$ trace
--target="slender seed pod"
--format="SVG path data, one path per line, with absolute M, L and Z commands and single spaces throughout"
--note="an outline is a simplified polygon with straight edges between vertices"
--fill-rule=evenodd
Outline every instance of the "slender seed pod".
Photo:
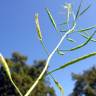
M 11 74 L 8 66 L 3 56 L 0 54 L 0 62 L 3 66 L 4 67 L 7 74 L 9 78 L 11 78 Z
M 80 33 L 80 35 L 87 39 L 90 37 Z M 91 41 L 96 42 L 96 39 L 92 38 Z
M 64 90 L 60 83 L 52 76 L 52 74 L 49 75 L 52 77 L 52 78 L 55 84 L 60 91 L 62 95 L 63 96 L 64 96 Z
M 38 16 L 38 13 L 36 13 L 35 16 L 35 20 L 37 33 L 40 40 L 42 41 L 42 34 L 40 28 Z
M 95 35 L 96 31 L 85 41 L 85 42 L 79 45 L 68 50 L 58 50 L 63 52 L 66 51 L 73 51 L 78 49 L 81 48 L 87 44 L 88 44 L 89 41 L 91 41 L 93 36 Z
M 58 49 L 57 48 L 57 53 L 62 56 L 65 55 L 65 52 L 61 51 Z
M 0 53 L 0 62 L 3 66 L 11 82 L 16 89 L 17 91 L 20 95 L 21 96 L 23 96 L 19 89 L 16 85 L 12 79 L 9 67 L 8 67 L 7 63 L 2 55 Z
M 77 19 L 80 12 L 81 7 L 82 3 L 83 0 L 81 0 L 79 5 L 77 9 L 75 21 Z
M 66 63 L 58 68 L 55 69 L 47 73 L 50 74 L 54 72 L 65 68 L 65 67 L 69 67 L 68 66 L 78 62 L 84 60 L 88 58 L 96 55 L 96 52 L 95 52 L 88 54 L 84 56 L 77 58 L 67 63 Z
M 72 51 L 80 48 L 86 45 L 87 43 L 88 45 L 88 43 L 92 38 L 95 34 L 96 32 L 96 30 L 85 42 L 81 44 L 76 47 L 70 49 L 69 51 Z
M 74 39 L 70 38 L 66 38 L 68 41 L 73 42 L 75 43 L 76 41 Z
M 82 15 L 87 11 L 88 11 L 88 10 L 91 6 L 91 4 L 89 4 L 78 16 L 78 18 Z
M 51 22 L 52 22 L 52 24 L 57 32 L 58 32 L 58 29 L 56 24 L 54 20 L 52 15 L 51 14 L 51 13 L 48 8 L 45 8 L 47 13 L 49 17 Z
M 85 31 L 92 30 L 94 28 L 96 28 L 96 25 L 83 29 L 77 31 L 79 32 L 83 32 Z

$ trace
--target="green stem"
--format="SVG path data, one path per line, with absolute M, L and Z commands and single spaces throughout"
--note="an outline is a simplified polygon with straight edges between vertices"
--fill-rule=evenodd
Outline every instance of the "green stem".
M 12 84 L 13 84 L 17 91 L 20 95 L 21 96 L 23 96 L 19 89 L 16 85 L 12 79 L 11 77 L 10 80 Z
M 46 64 L 43 70 L 35 82 L 32 86 L 27 92 L 24 96 L 29 96 L 30 94 L 36 86 L 40 80 L 43 76 L 47 69 L 50 61 L 52 57 L 59 47 L 67 35 L 71 33 L 69 32 L 72 32 L 76 25 L 76 23 L 74 23 L 73 27 L 66 32 L 62 37 L 60 41 L 52 52 L 48 57 L 47 62 L 46 60 Z

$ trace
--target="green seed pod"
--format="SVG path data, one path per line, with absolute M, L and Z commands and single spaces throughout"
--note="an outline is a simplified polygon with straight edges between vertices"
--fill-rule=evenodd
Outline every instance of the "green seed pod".
M 87 39 L 90 37 L 80 33 L 80 35 Z M 96 39 L 92 38 L 91 41 L 96 42 Z
M 82 32 L 90 30 L 94 28 L 96 28 L 96 25 L 89 27 L 84 29 L 78 30 L 78 32 Z
M 62 95 L 63 96 L 64 96 L 64 90 L 60 83 L 50 74 L 50 75 L 52 78 L 55 84 L 60 91 Z
M 3 66 L 4 67 L 6 72 L 9 77 L 10 78 L 11 78 L 11 74 L 8 66 L 3 56 L 0 54 L 0 62 Z
M 51 13 L 48 8 L 45 8 L 47 13 L 49 17 L 51 22 L 52 22 L 52 24 L 57 32 L 58 32 L 58 30 L 55 22 L 52 15 L 51 14 Z
M 17 91 L 20 95 L 21 96 L 23 96 L 19 89 L 16 85 L 12 79 L 11 75 L 10 70 L 7 63 L 2 55 L 0 53 L 0 62 L 3 66 L 11 82 Z
M 86 45 L 87 43 L 88 45 L 88 43 L 92 38 L 95 34 L 96 32 L 96 30 L 85 42 L 81 44 L 76 47 L 70 49 L 69 51 L 72 51 L 80 48 Z
M 50 74 L 54 72 L 65 68 L 73 64 L 86 59 L 88 58 L 96 55 L 96 52 L 94 52 L 89 54 L 88 54 L 78 58 L 74 59 L 71 61 L 67 63 L 66 63 L 63 65 L 47 73 Z
M 65 38 L 69 41 L 72 42 L 77 42 L 71 38 Z
M 58 81 L 54 79 L 54 81 L 59 90 L 61 91 L 62 95 L 63 96 L 64 96 L 64 92 L 63 88 Z
M 57 49 L 57 53 L 62 56 L 65 55 L 65 52 L 61 51 L 62 50 Z
M 35 16 L 35 20 L 37 33 L 40 40 L 42 41 L 42 34 L 40 28 L 38 16 L 38 13 L 36 13 Z
M 91 4 L 89 4 L 78 16 L 78 18 L 83 15 L 87 10 L 88 12 L 88 10 L 91 6 Z

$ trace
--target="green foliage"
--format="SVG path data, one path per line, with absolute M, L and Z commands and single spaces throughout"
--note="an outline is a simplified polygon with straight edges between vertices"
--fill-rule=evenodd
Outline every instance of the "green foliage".
M 83 72 L 83 74 L 77 74 L 73 73 L 72 76 L 73 80 L 75 80 L 75 85 L 73 91 L 70 95 L 71 96 L 96 96 L 96 67 L 94 67 L 90 68 L 90 69 Z
M 44 67 L 46 62 L 45 60 L 39 61 L 37 62 L 36 60 L 33 65 L 31 65 L 27 66 L 29 65 L 25 62 L 27 61 L 27 57 L 20 54 L 21 53 L 15 52 L 11 55 L 13 56 L 9 59 L 7 58 L 6 60 L 9 66 L 11 61 L 11 65 L 10 67 L 12 78 L 15 83 L 18 87 L 22 93 L 23 94 L 25 94 L 30 87 L 34 82 L 40 74 Z M 17 91 L 14 87 L 10 81 L 10 79 L 8 79 L 8 76 L 5 71 L 3 67 L 0 67 L 0 96 L 19 96 L 18 92 Z M 47 69 L 46 72 L 44 76 L 40 81 L 40 82 L 36 87 L 32 93 L 31 92 L 29 96 L 47 96 L 48 93 L 49 95 L 50 96 L 56 96 L 53 88 L 51 86 L 50 88 L 49 82 L 46 77 Z M 22 60 L 23 62 L 23 63 L 21 62 Z

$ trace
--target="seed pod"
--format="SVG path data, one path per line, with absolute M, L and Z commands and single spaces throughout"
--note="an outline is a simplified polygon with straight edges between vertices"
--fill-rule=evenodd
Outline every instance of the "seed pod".
M 75 43 L 76 41 L 71 38 L 66 38 L 68 41 L 73 42 Z
M 95 27 L 96 29 L 96 25 L 90 27 L 83 29 L 77 31 L 79 32 L 83 32 L 94 29 Z
M 52 78 L 55 84 L 60 91 L 62 95 L 63 96 L 64 96 L 64 90 L 60 83 L 50 74 L 50 75 Z
M 87 39 L 90 37 L 80 33 L 80 35 Z M 92 38 L 91 41 L 96 42 L 96 39 Z
M 77 19 L 80 12 L 81 7 L 82 3 L 83 0 L 81 0 L 79 5 L 77 9 L 75 21 Z
M 51 13 L 47 7 L 46 10 L 46 11 L 49 17 L 51 22 L 52 22 L 52 24 L 57 32 L 58 32 L 58 30 L 55 22 L 52 15 L 51 14 Z
M 21 96 L 23 96 L 18 87 L 17 87 L 12 79 L 9 67 L 8 67 L 7 63 L 2 55 L 0 53 L 0 62 L 3 66 L 11 82 L 16 89 L 17 91 L 20 95 Z
M 35 16 L 35 20 L 37 33 L 40 40 L 42 41 L 42 34 L 40 28 L 38 16 L 38 13 L 36 13 Z
M 66 54 L 62 51 L 58 49 L 57 48 L 57 53 L 62 56 Z
M 75 59 L 67 63 L 66 63 L 63 65 L 47 73 L 50 74 L 54 72 L 65 68 L 66 67 L 67 67 L 73 64 L 86 59 L 88 58 L 96 55 L 96 52 L 95 52 L 88 54 Z
M 0 54 L 0 62 L 3 66 L 4 67 L 7 74 L 9 78 L 11 78 L 11 74 L 8 66 L 3 56 Z
M 91 6 L 91 4 L 89 4 L 78 16 L 78 18 L 82 15 L 87 11 L 88 11 L 88 10 Z
M 67 50 L 58 50 L 62 52 L 67 51 L 73 51 L 83 47 L 89 43 L 89 41 L 94 41 L 95 43 L 94 39 L 91 38 L 95 35 L 96 31 L 88 38 L 87 36 L 88 39 L 83 43 L 77 46 Z M 85 36 L 84 35 L 84 37 L 85 37 Z
M 96 31 L 85 41 L 85 42 L 81 44 L 76 47 L 70 49 L 69 51 L 77 50 L 78 49 L 86 45 L 86 43 L 87 45 L 90 40 L 91 40 L 94 35 L 95 35 Z
M 62 96 L 64 96 L 64 91 L 62 87 L 58 81 L 54 79 L 54 81 L 56 85 L 61 92 Z

